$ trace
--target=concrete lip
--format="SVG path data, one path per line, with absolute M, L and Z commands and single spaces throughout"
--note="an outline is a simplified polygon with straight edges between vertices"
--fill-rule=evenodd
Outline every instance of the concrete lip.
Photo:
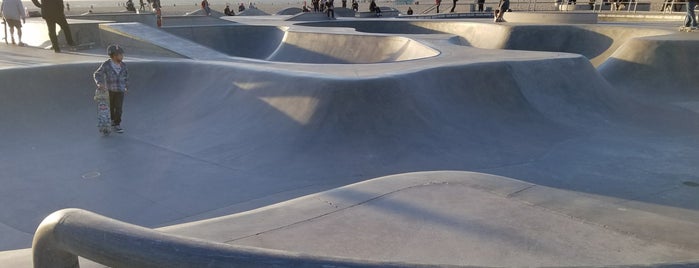
M 515 12 L 505 12 L 504 18 L 507 22 L 514 23 L 536 23 L 534 24 L 549 23 L 553 24 L 556 23 L 581 24 L 592 24 L 597 23 L 598 13 L 588 12 L 524 12 L 519 11 Z
M 26 248 L 37 223 L 50 212 L 67 207 L 84 208 L 124 221 L 173 233 L 235 244 L 363 258 L 433 264 L 516 266 L 618 265 L 690 262 L 699 258 L 695 224 L 699 223 L 696 167 L 699 160 L 696 113 L 699 96 L 691 90 L 698 78 L 670 70 L 696 65 L 697 58 L 682 58 L 696 43 L 696 34 L 673 34 L 671 26 L 603 25 L 497 25 L 480 20 L 408 22 L 345 20 L 299 25 L 282 19 L 232 18 L 242 29 L 267 31 L 258 43 L 275 40 L 258 58 L 233 56 L 203 45 L 203 37 L 173 31 L 214 31 L 233 26 L 177 27 L 157 31 L 137 24 L 100 24 L 101 41 L 129 41 L 126 52 L 133 85 L 126 104 L 125 134 L 101 139 L 96 133 L 89 75 L 105 57 L 102 53 L 56 53 L 30 48 L 0 47 L 0 53 L 13 61 L 2 62 L 0 94 L 0 171 L 0 204 L 0 225 L 3 249 Z M 432 56 L 375 60 L 382 53 L 360 50 L 355 57 L 343 43 L 387 46 L 391 55 L 417 45 Z M 16 267 L 29 267 L 26 251 L 0 252 L 0 263 Z M 549 35 L 570 31 L 592 37 L 578 47 L 568 35 Z M 311 55 L 283 49 L 284 43 L 311 51 L 344 48 Z M 281 58 L 301 55 L 310 60 L 269 61 L 267 54 Z M 531 36 L 555 36 L 549 43 L 525 38 Z M 171 54 L 138 53 L 147 49 Z M 344 60 L 325 61 L 323 54 Z M 55 83 L 57 76 L 72 83 Z

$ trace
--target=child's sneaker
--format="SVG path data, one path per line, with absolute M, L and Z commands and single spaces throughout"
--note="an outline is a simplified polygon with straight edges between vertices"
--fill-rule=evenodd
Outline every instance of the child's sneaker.
M 119 125 L 115 125 L 114 127 L 113 125 L 113 131 L 117 133 L 123 133 L 124 131 Z

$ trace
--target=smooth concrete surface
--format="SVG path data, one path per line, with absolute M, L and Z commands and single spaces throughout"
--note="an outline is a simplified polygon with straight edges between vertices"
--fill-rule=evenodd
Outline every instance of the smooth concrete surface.
M 225 20 L 245 25 L 278 26 L 285 33 L 303 33 L 308 39 L 331 35 L 354 35 L 357 42 L 399 37 L 439 52 L 434 56 L 378 63 L 296 63 L 232 56 L 162 30 L 130 24 L 100 24 L 100 36 L 119 35 L 129 41 L 126 58 L 131 76 L 131 87 L 125 103 L 124 134 L 100 138 L 95 128 L 92 73 L 105 58 L 103 50 L 58 53 L 31 47 L 0 46 L 0 181 L 0 249 L 7 250 L 26 248 L 39 222 L 53 211 L 72 207 L 86 209 L 109 217 L 150 228 L 170 226 L 162 231 L 228 243 L 287 250 L 306 254 L 432 264 L 512 266 L 595 266 L 630 264 L 684 263 L 690 268 L 699 257 L 695 224 L 699 223 L 699 165 L 696 85 L 699 78 L 682 71 L 694 68 L 699 58 L 696 53 L 682 53 L 695 47 L 696 33 L 676 33 L 676 23 L 568 25 L 493 24 L 490 20 L 407 21 L 402 19 L 340 19 L 331 22 L 298 24 L 278 18 L 236 16 Z M 0 261 L 20 268 L 31 265 L 27 250 L 0 252 Z M 447 183 L 403 188 L 399 182 L 412 181 L 475 181 L 479 183 Z M 150 46 L 177 52 L 171 56 L 138 52 Z M 494 190 L 489 184 L 528 185 Z M 379 193 L 384 182 L 399 190 Z M 324 191 L 393 174 L 399 174 L 334 190 Z M 409 172 L 457 170 L 458 172 L 415 173 Z M 335 55 L 352 55 L 348 47 Z

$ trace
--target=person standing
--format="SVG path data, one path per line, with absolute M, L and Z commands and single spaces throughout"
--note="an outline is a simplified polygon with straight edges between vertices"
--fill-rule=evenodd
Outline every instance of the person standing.
M 441 0 L 437 0 L 435 1 L 436 9 L 436 13 L 440 13 L 440 10 L 439 9 L 441 5 Z
M 485 0 L 477 0 L 478 10 L 478 12 L 483 12 L 484 10 L 484 6 Z
M 509 8 L 509 0 L 501 0 L 499 4 L 499 8 L 496 10 L 495 9 L 494 20 L 496 22 L 505 22 L 504 17 L 503 19 L 504 14 Z
M 211 15 L 211 11 L 209 2 L 207 0 L 203 0 L 201 3 L 201 7 L 203 10 L 206 16 L 210 16 Z
M 70 28 L 65 17 L 63 0 L 32 0 L 34 5 L 40 8 L 41 14 L 47 24 L 49 37 L 51 41 L 53 50 L 58 53 L 61 52 L 58 42 L 56 31 L 56 23 L 60 26 L 64 33 L 67 42 L 69 46 L 75 46 Z
M 3 0 L 0 9 L 2 16 L 5 21 L 7 26 L 9 26 L 11 39 L 12 44 L 16 44 L 14 36 L 14 29 L 17 28 L 18 38 L 18 45 L 23 47 L 24 43 L 22 41 L 22 22 L 26 23 L 26 19 L 25 10 L 23 5 L 20 0 Z
M 327 14 L 329 18 L 335 18 L 334 9 L 334 0 L 328 0 L 326 3 L 327 10 Z
M 688 0 L 687 4 L 687 8 L 685 22 L 684 26 L 690 30 L 696 30 L 697 28 L 697 18 L 694 10 L 697 4 L 697 0 Z
M 129 80 L 127 66 L 123 61 L 124 55 L 124 51 L 121 46 L 114 44 L 107 47 L 107 53 L 110 59 L 102 63 L 98 69 L 93 74 L 94 80 L 99 90 L 105 90 L 109 92 L 110 117 L 111 117 L 113 130 L 118 133 L 123 133 L 123 130 L 120 125 L 122 121 L 123 105 L 124 97 L 128 90 L 128 84 Z
M 228 4 L 226 4 L 226 6 L 224 10 L 224 14 L 227 16 L 233 16 L 235 15 L 234 11 L 230 9 L 230 5 Z

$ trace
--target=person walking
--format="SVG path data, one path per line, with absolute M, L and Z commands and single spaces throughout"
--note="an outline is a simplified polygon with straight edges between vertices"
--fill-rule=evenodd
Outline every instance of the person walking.
M 17 44 L 20 46 L 24 46 L 24 43 L 22 41 L 22 23 L 26 23 L 26 16 L 24 7 L 20 0 L 3 0 L 0 7 L 0 11 L 5 22 L 8 27 L 9 25 L 11 40 L 12 44 Z M 17 29 L 18 37 L 18 43 L 15 42 L 14 33 L 14 29 Z
M 128 90 L 129 79 L 127 66 L 123 61 L 124 55 L 124 51 L 121 46 L 114 44 L 107 47 L 107 53 L 110 59 L 102 63 L 99 67 L 93 74 L 94 80 L 99 90 L 105 90 L 109 92 L 110 117 L 111 117 L 113 130 L 118 133 L 123 133 L 124 130 L 121 127 L 124 97 Z
M 503 19 L 504 14 L 509 8 L 509 4 L 510 4 L 509 0 L 501 0 L 499 4 L 499 8 L 495 10 L 494 19 L 495 22 L 505 22 L 504 17 Z
M 451 7 L 450 13 L 454 13 L 455 12 L 455 8 L 458 0 L 452 0 L 453 2 L 452 9 Z
M 61 51 L 58 42 L 56 31 L 56 23 L 60 26 L 64 33 L 68 45 L 72 47 L 75 46 L 70 28 L 65 17 L 63 0 L 32 0 L 34 5 L 40 8 L 41 14 L 47 25 L 49 37 L 51 41 L 53 50 L 57 53 Z
M 694 10 L 697 4 L 697 0 L 688 0 L 687 3 L 687 8 L 684 26 L 685 26 L 685 29 L 694 30 L 698 29 L 697 28 L 697 18 Z

